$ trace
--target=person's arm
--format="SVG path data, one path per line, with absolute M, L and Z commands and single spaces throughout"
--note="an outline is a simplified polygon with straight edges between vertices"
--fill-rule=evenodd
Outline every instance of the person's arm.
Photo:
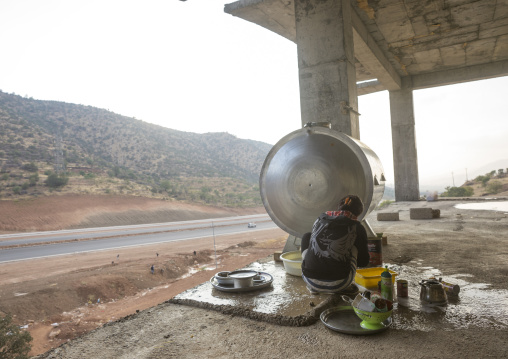
M 356 245 L 358 251 L 357 260 L 357 267 L 366 267 L 369 263 L 370 259 L 370 255 L 368 251 L 368 247 L 367 234 L 365 228 L 358 222 L 357 229 L 357 237 L 355 243 L 355 247 Z
M 311 236 L 311 232 L 307 232 L 302 236 L 301 243 L 301 252 L 305 251 L 309 246 Z

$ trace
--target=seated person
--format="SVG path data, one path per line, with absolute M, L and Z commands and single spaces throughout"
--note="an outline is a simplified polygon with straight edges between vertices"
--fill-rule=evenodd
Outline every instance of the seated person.
M 363 204 L 359 197 L 354 195 L 348 195 L 339 202 L 338 211 L 329 211 L 320 215 L 313 225 L 312 231 L 303 235 L 301 244 L 302 258 L 302 276 L 308 288 L 311 293 L 322 293 L 357 292 L 358 288 L 353 283 L 357 267 L 364 267 L 368 265 L 370 257 L 368 250 L 366 230 L 356 218 L 363 212 Z

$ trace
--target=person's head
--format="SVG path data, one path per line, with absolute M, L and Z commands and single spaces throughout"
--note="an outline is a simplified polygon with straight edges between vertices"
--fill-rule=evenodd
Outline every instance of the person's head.
M 358 216 L 362 213 L 364 208 L 363 204 L 361 200 L 358 196 L 354 195 L 349 195 L 345 197 L 339 202 L 338 209 L 351 212 L 353 215 Z

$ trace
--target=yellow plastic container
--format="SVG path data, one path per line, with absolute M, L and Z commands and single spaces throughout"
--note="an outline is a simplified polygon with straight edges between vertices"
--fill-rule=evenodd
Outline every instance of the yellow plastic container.
M 365 288 L 378 288 L 378 283 L 381 279 L 381 273 L 386 269 L 382 267 L 375 267 L 371 268 L 357 269 L 355 277 L 355 283 Z M 392 283 L 395 283 L 396 279 L 397 273 L 391 270 L 388 271 L 392 274 Z

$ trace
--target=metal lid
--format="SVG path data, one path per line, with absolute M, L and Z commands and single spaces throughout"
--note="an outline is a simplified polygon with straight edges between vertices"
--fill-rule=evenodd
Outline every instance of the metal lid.
M 229 277 L 232 278 L 241 279 L 252 278 L 259 274 L 258 273 L 257 271 L 247 270 L 237 270 L 239 271 L 234 271 L 229 273 Z
M 364 212 L 359 216 L 360 220 L 370 213 L 382 199 L 385 179 L 382 165 L 375 153 L 363 143 L 343 133 L 321 126 L 300 129 L 285 136 L 271 149 L 264 162 L 260 175 L 260 191 L 264 206 L 271 218 L 281 229 L 299 238 L 305 233 L 310 231 L 315 220 L 323 212 L 336 209 L 340 199 L 349 194 L 359 195 L 364 204 Z

